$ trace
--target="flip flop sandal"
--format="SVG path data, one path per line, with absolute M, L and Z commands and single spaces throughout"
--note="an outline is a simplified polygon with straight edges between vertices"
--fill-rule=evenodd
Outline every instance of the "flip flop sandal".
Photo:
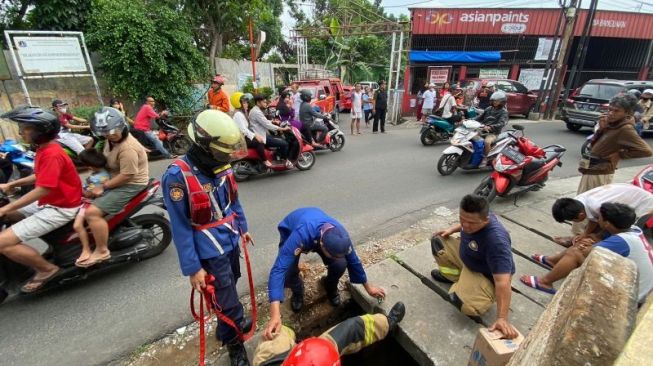
M 75 264 L 79 267 L 82 268 L 88 268 L 96 265 L 111 259 L 111 255 L 110 253 L 102 257 L 98 258 L 94 260 L 89 260 L 79 264 L 80 265 Z
M 21 292 L 26 293 L 32 293 L 37 291 L 43 287 L 46 283 L 55 277 L 61 272 L 61 268 L 58 269 L 58 270 L 52 273 L 52 274 L 45 278 L 39 279 L 38 280 L 33 278 L 28 281 L 25 285 L 21 287 Z M 28 286 L 32 288 L 27 288 Z
M 529 257 L 538 263 L 548 268 L 548 269 L 552 269 L 553 267 L 547 260 L 545 255 L 535 254 L 534 254 Z
M 534 289 L 547 293 L 551 294 L 555 294 L 556 293 L 556 289 L 552 288 L 546 288 L 541 286 L 539 282 L 539 279 L 535 276 L 527 276 L 527 281 L 520 277 L 520 281 L 525 285 Z

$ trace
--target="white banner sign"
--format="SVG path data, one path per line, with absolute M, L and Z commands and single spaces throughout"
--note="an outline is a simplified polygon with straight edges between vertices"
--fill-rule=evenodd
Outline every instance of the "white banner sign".
M 489 69 L 480 68 L 479 78 L 496 78 L 503 79 L 508 78 L 509 73 L 509 69 Z
M 522 83 L 528 90 L 539 90 L 540 88 L 541 82 L 544 76 L 544 69 L 521 69 L 518 81 Z
M 553 38 L 538 38 L 538 47 L 534 56 L 534 60 L 548 60 L 549 56 L 553 43 Z M 556 42 L 556 47 L 554 51 L 553 55 L 554 57 L 561 42 Z
M 67 72 L 87 72 L 88 70 L 78 37 L 13 37 L 14 41 L 22 68 L 26 74 L 66 73 Z

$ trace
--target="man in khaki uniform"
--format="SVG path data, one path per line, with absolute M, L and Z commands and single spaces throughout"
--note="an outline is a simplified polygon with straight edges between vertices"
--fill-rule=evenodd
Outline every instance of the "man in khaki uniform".
M 441 282 L 452 283 L 449 293 L 450 299 L 465 315 L 477 317 L 487 312 L 494 302 L 497 301 L 497 320 L 491 325 L 490 330 L 499 330 L 509 339 L 517 337 L 516 329 L 507 321 L 511 296 L 511 279 L 516 270 L 512 256 L 510 235 L 493 213 L 489 213 L 489 203 L 483 196 L 467 195 L 460 201 L 459 216 L 460 222 L 448 229 L 435 232 L 432 241 L 432 252 L 439 267 L 430 273 L 434 279 Z
M 641 120 L 642 120 L 644 130 L 648 130 L 650 126 L 650 122 L 653 117 L 653 89 L 647 89 L 643 91 L 639 103 L 642 107 L 644 111 L 643 111 Z

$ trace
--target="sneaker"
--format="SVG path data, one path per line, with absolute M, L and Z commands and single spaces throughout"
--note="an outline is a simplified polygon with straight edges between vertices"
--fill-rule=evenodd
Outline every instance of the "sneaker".
M 397 302 L 391 309 L 387 317 L 388 322 L 389 326 L 389 332 L 397 328 L 399 322 L 401 322 L 405 315 L 406 310 L 403 302 Z

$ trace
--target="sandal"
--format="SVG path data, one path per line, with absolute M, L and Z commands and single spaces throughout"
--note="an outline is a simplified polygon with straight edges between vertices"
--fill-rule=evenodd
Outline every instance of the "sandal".
M 24 285 L 21 288 L 21 292 L 26 293 L 31 293 L 35 292 L 39 290 L 49 281 L 58 275 L 63 269 L 59 268 L 58 269 L 46 277 L 40 279 L 36 279 L 33 277 Z
M 536 262 L 548 268 L 548 269 L 552 269 L 553 267 L 547 260 L 545 255 L 535 254 L 534 254 L 529 257 L 532 259 Z
M 106 255 L 101 257 L 94 260 L 89 259 L 76 265 L 77 266 L 81 268 L 88 268 L 96 265 L 111 259 L 111 255 L 112 254 L 108 253 Z
M 539 279 L 535 276 L 523 276 L 519 279 L 523 284 L 534 289 L 547 293 L 551 294 L 555 294 L 556 293 L 556 289 L 552 288 L 546 288 L 541 286 L 540 283 Z

